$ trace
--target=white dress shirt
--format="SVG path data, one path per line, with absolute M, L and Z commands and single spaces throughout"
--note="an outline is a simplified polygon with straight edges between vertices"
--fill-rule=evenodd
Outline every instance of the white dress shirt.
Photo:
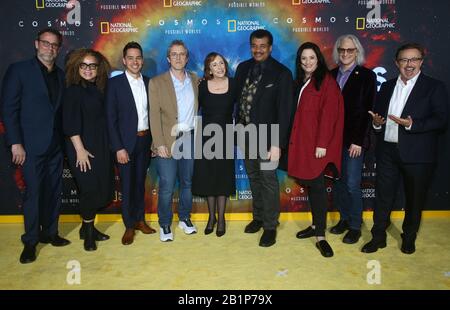
M 135 78 L 126 71 L 125 73 L 132 91 L 136 107 L 138 118 L 138 126 L 137 131 L 149 130 L 148 111 L 148 106 L 147 95 L 142 75 L 137 79 Z
M 177 133 L 183 131 L 189 131 L 194 129 L 194 91 L 191 80 L 189 74 L 185 73 L 185 78 L 183 82 L 182 82 L 175 77 L 169 69 L 175 90 L 176 97 L 177 101 L 178 112 L 178 116 Z
M 400 76 L 398 77 L 397 82 L 390 100 L 388 111 L 388 115 L 393 115 L 399 117 L 401 117 L 404 107 L 415 84 L 420 74 L 420 71 L 415 77 L 407 81 L 406 84 L 402 81 Z M 384 138 L 386 142 L 398 143 L 398 127 L 399 125 L 387 117 L 386 122 L 386 126 Z M 409 127 L 405 129 L 410 129 Z

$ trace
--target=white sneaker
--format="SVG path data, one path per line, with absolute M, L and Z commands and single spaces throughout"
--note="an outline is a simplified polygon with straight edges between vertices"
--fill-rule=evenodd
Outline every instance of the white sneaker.
M 190 220 L 191 219 L 187 219 L 185 220 L 180 220 L 178 226 L 183 230 L 185 234 L 195 234 L 197 231 L 196 227 L 194 226 Z
M 170 226 L 166 226 L 168 227 L 160 227 L 160 240 L 163 242 L 174 241 L 173 234 L 170 229 Z

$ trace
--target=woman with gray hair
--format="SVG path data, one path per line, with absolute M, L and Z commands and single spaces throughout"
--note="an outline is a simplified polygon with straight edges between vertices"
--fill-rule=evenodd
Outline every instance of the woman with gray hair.
M 372 109 L 376 92 L 376 75 L 370 70 L 362 66 L 365 60 L 364 50 L 358 38 L 350 34 L 340 36 L 333 47 L 333 57 L 338 66 L 330 72 L 336 79 L 340 87 L 344 100 L 345 111 L 342 156 L 342 171 L 341 178 L 335 182 L 334 191 L 334 203 L 340 212 L 340 219 L 337 225 L 331 228 L 330 232 L 334 234 L 341 234 L 348 230 L 343 239 L 343 243 L 352 244 L 358 242 L 361 235 L 362 215 L 363 207 L 361 187 L 362 168 L 364 161 L 364 150 L 368 148 L 370 144 L 368 140 L 369 116 L 368 111 Z

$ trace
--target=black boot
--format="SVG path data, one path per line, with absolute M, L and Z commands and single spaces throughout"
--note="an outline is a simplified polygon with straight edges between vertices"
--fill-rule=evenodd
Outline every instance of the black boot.
M 85 224 L 85 230 L 84 249 L 87 251 L 95 251 L 97 248 L 95 240 L 94 231 L 94 221 L 86 223 L 87 222 L 83 222 L 84 226 Z
M 104 234 L 96 229 L 94 225 L 94 235 L 95 241 L 104 241 L 109 239 L 110 238 L 109 235 Z M 82 225 L 79 231 L 80 240 L 84 240 L 85 238 L 85 234 L 87 223 L 83 221 L 82 224 Z

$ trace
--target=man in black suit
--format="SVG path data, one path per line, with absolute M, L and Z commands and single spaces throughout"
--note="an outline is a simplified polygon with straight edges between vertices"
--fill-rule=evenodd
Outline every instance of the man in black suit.
M 145 222 L 145 203 L 144 199 L 145 191 L 145 181 L 150 160 L 150 150 L 152 138 L 150 132 L 150 127 L 148 105 L 148 86 L 149 78 L 141 74 L 144 60 L 141 46 L 136 42 L 128 42 L 123 49 L 123 63 L 126 69 L 124 73 L 110 79 L 108 83 L 106 99 L 107 121 L 112 150 L 116 154 L 116 158 L 119 168 L 121 181 L 122 201 L 121 205 L 123 221 L 126 229 L 122 239 L 122 244 L 127 245 L 133 243 L 136 228 L 145 234 L 151 234 L 157 232 Z
M 340 212 L 340 219 L 337 225 L 331 228 L 330 232 L 334 234 L 341 234 L 348 230 L 343 239 L 343 243 L 352 244 L 358 242 L 361 235 L 361 231 L 363 208 L 361 185 L 362 172 L 365 149 L 369 148 L 368 133 L 370 115 L 367 112 L 373 108 L 376 91 L 376 77 L 374 72 L 363 66 L 364 60 L 364 49 L 356 36 L 349 34 L 338 37 L 333 50 L 333 58 L 339 66 L 331 71 L 339 85 L 344 99 L 345 113 L 342 158 L 342 169 L 341 178 L 334 183 L 333 194 L 333 202 Z
M 383 84 L 376 100 L 374 112 L 369 112 L 372 116 L 373 126 L 377 133 L 376 160 L 377 160 L 376 203 L 373 217 L 372 240 L 361 249 L 363 253 L 372 253 L 386 246 L 386 230 L 390 223 L 390 215 L 398 189 L 400 175 L 403 179 L 405 194 L 405 216 L 402 227 L 403 231 L 401 251 L 406 254 L 411 254 L 415 252 L 415 242 L 421 219 L 421 213 L 426 201 L 426 197 L 434 166 L 439 132 L 445 129 L 448 117 L 448 94 L 443 83 L 422 73 L 421 69 L 424 59 L 424 48 L 418 44 L 409 43 L 400 47 L 396 53 L 396 64 L 400 72 L 398 78 L 390 80 Z
M 65 246 L 71 242 L 58 235 L 58 221 L 61 202 L 63 164 L 62 143 L 62 125 L 61 100 L 64 87 L 64 72 L 54 64 L 62 43 L 62 35 L 55 29 L 47 28 L 40 31 L 35 40 L 36 56 L 31 59 L 11 64 L 4 76 L 1 101 L 3 110 L 3 118 L 6 131 L 6 142 L 11 148 L 13 164 L 22 165 L 26 186 L 26 191 L 23 206 L 25 233 L 21 238 L 24 245 L 24 249 L 20 257 L 20 263 L 32 263 L 36 258 L 36 246 L 38 242 L 51 244 L 55 246 Z
M 280 212 L 279 187 L 276 171 L 276 167 L 281 153 L 281 149 L 286 149 L 289 138 L 289 127 L 293 106 L 293 84 L 292 75 L 289 69 L 271 57 L 273 38 L 269 31 L 260 29 L 253 32 L 250 37 L 250 45 L 253 58 L 243 62 L 237 67 L 235 78 L 238 86 L 238 99 L 239 103 L 237 122 L 248 128 L 256 125 L 256 136 L 244 137 L 245 155 L 245 166 L 249 178 L 253 199 L 253 219 L 245 228 L 245 233 L 255 233 L 262 228 L 264 229 L 259 245 L 263 247 L 268 247 L 276 243 L 276 229 Z M 252 150 L 248 150 L 254 140 L 263 144 L 257 149 L 263 152 L 251 157 Z M 273 125 L 279 128 L 272 129 Z M 267 125 L 267 130 L 263 127 Z

